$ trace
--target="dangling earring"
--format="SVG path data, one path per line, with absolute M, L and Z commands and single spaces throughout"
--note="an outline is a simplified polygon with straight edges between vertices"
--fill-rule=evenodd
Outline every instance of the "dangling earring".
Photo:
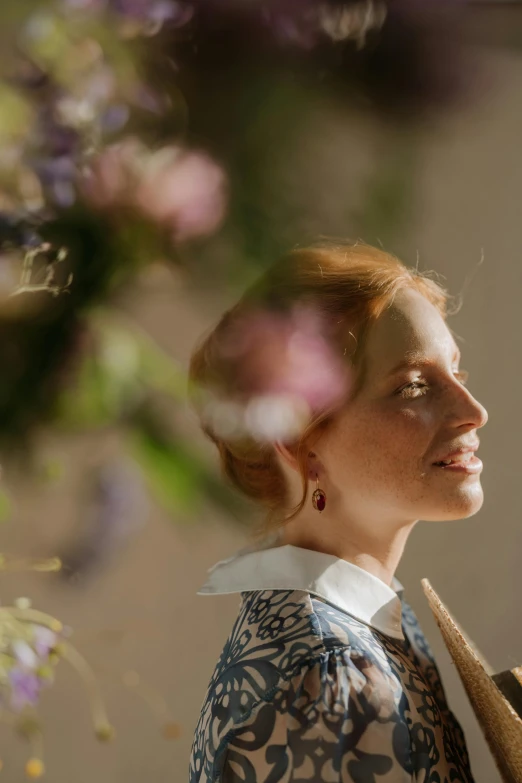
M 319 488 L 319 483 L 318 476 L 316 473 L 316 488 L 312 496 L 312 502 L 313 506 L 317 511 L 321 512 L 324 510 L 326 503 L 326 495 L 324 491 Z

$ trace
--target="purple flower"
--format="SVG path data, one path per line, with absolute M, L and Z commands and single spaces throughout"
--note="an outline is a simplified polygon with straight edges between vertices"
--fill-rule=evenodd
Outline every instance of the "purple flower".
M 71 206 L 75 200 L 75 191 L 73 183 L 77 175 L 76 165 L 73 159 L 65 155 L 52 158 L 47 158 L 34 162 L 34 168 L 47 194 L 52 197 L 53 201 L 59 205 L 65 207 Z
M 128 120 L 130 115 L 130 109 L 124 104 L 115 104 L 108 107 L 100 116 L 100 125 L 104 133 L 113 133 L 124 127 Z
M 40 659 L 44 659 L 48 658 L 50 651 L 57 646 L 58 639 L 57 634 L 44 626 L 35 625 L 33 628 L 33 643 L 36 654 Z
M 194 8 L 191 3 L 180 0 L 109 0 L 109 8 L 124 19 L 144 24 L 142 31 L 146 34 L 153 34 L 159 31 L 163 25 L 167 23 L 172 27 L 181 27 L 189 22 L 194 13 Z
M 27 706 L 36 706 L 42 685 L 40 680 L 34 672 L 15 665 L 9 673 L 9 679 L 11 687 L 11 693 L 10 702 L 12 709 L 18 712 Z
M 79 539 L 71 543 L 62 554 L 63 567 L 60 573 L 62 577 L 67 579 L 84 577 L 88 571 L 105 563 L 109 557 L 124 547 L 131 537 L 137 533 L 145 523 L 148 509 L 148 498 L 142 475 L 134 464 L 119 461 L 101 466 L 96 473 L 92 493 L 91 502 L 86 505 L 84 530 Z

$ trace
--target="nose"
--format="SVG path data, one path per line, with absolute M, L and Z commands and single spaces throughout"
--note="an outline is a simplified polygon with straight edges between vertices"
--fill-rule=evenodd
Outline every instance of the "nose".
M 455 405 L 453 410 L 456 427 L 465 427 L 468 429 L 477 429 L 482 427 L 488 422 L 488 413 L 484 406 L 476 400 L 467 388 L 462 386 L 457 380 Z

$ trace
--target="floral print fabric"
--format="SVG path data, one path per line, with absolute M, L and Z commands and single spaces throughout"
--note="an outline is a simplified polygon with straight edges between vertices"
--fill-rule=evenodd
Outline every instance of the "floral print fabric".
M 189 783 L 450 783 L 473 783 L 464 736 L 460 725 L 448 707 L 437 667 L 411 607 L 402 599 L 404 640 L 391 638 L 314 595 L 301 590 L 259 590 L 242 592 L 239 613 L 210 681 L 196 729 L 190 761 Z

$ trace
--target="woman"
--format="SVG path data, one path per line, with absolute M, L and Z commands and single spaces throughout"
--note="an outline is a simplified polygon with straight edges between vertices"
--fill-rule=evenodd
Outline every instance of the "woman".
M 458 348 L 446 324 L 447 296 L 439 285 L 380 250 L 358 243 L 347 246 L 323 246 L 296 250 L 273 266 L 224 318 L 193 355 L 190 375 L 200 390 L 197 402 L 204 430 L 217 445 L 224 470 L 237 487 L 270 510 L 256 543 L 212 568 L 200 594 L 241 593 L 239 613 L 210 682 L 195 734 L 190 764 L 190 783 L 372 783 L 473 782 L 463 731 L 447 704 L 435 661 L 395 573 L 408 538 L 419 519 L 431 521 L 465 518 L 480 510 L 483 500 L 477 431 L 487 422 L 487 413 L 467 389 Z M 277 318 L 279 336 L 295 307 L 315 317 L 316 336 L 331 353 L 321 366 L 317 341 L 312 345 L 310 360 L 317 368 L 313 395 L 296 403 L 303 424 L 301 402 L 307 405 L 308 420 L 303 430 L 261 438 L 246 427 L 250 400 L 263 393 L 259 383 L 269 368 L 266 353 L 276 355 L 276 374 L 292 340 L 282 349 L 267 326 L 264 339 L 247 339 L 251 313 Z M 233 426 L 221 402 L 227 398 L 244 425 Z M 336 390 L 321 406 L 320 381 Z M 278 389 L 299 396 L 280 376 Z M 339 359 L 343 362 L 345 384 L 339 385 Z M 302 334 L 291 350 L 306 347 Z

